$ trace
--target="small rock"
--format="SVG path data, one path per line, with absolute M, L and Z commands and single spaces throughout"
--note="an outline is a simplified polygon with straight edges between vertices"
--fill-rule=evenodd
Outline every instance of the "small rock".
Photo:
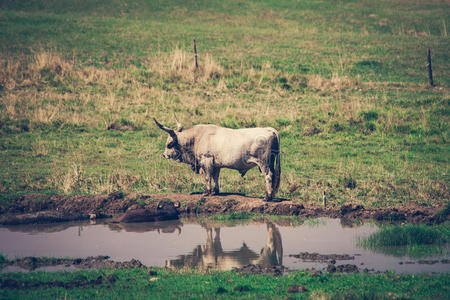
M 289 287 L 287 292 L 290 293 L 306 292 L 308 291 L 304 286 L 296 285 L 294 284 Z
M 111 283 L 112 283 L 116 282 L 118 278 L 117 277 L 115 274 L 110 275 L 106 276 L 106 280 Z
M 418 263 L 421 264 L 426 264 L 430 265 L 435 264 L 440 262 L 437 260 L 419 260 Z
M 103 281 L 103 276 L 101 275 L 99 275 L 96 280 L 91 281 L 96 284 L 101 284 Z
M 346 203 L 342 205 L 340 211 L 342 216 L 343 215 L 356 211 L 363 210 L 364 210 L 364 208 L 363 206 L 359 204 L 350 203 Z
M 336 266 L 333 264 L 329 264 L 327 267 L 327 271 L 330 273 L 332 273 L 336 272 Z
M 251 289 L 251 287 L 246 285 L 240 285 L 235 287 L 234 286 L 233 291 L 240 292 L 250 291 Z

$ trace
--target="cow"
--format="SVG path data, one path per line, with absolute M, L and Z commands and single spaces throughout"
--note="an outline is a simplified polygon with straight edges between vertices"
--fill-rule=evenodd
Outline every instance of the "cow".
M 196 174 L 204 173 L 206 182 L 206 190 L 204 195 L 219 194 L 219 176 L 221 168 L 227 168 L 239 171 L 242 177 L 251 169 L 257 166 L 265 179 L 265 201 L 271 201 L 279 189 L 281 169 L 280 162 L 280 140 L 278 132 L 271 127 L 261 128 L 230 129 L 210 124 L 199 124 L 185 130 L 174 115 L 177 126 L 176 131 L 161 124 L 154 118 L 156 125 L 168 134 L 163 157 L 188 164 Z M 214 191 L 212 187 L 212 180 L 215 182 Z

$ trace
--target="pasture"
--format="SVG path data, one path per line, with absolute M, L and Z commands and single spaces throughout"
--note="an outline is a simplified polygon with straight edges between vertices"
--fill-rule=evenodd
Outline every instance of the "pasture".
M 144 194 L 172 195 L 187 199 L 181 207 L 201 207 L 205 200 L 194 201 L 205 188 L 203 176 L 195 175 L 188 166 L 164 159 L 162 155 L 167 135 L 154 124 L 153 117 L 166 126 L 175 128 L 174 112 L 186 129 L 194 124 L 210 123 L 232 128 L 271 126 L 280 132 L 282 170 L 279 197 L 293 201 L 280 204 L 291 207 L 309 206 L 304 212 L 322 207 L 322 194 L 326 192 L 329 212 L 350 216 L 373 210 L 389 219 L 391 215 L 382 212 L 410 211 L 409 217 L 443 222 L 437 233 L 424 227 L 388 227 L 360 244 L 390 253 L 390 242 L 399 236 L 407 240 L 407 253 L 427 253 L 448 242 L 449 183 L 450 41 L 448 34 L 450 3 L 446 1 L 370 0 L 263 0 L 257 1 L 179 0 L 87 1 L 65 0 L 13 1 L 1 0 L 0 5 L 0 216 L 21 209 L 25 212 L 51 207 L 51 199 L 112 199 L 118 202 Z M 381 273 L 332 274 L 328 272 L 298 271 L 282 276 L 184 269 L 176 271 L 153 267 L 143 268 L 86 270 L 71 272 L 0 273 L 0 296 L 8 298 L 144 298 L 150 295 L 155 298 L 277 298 L 286 297 L 332 299 L 449 297 L 449 275 Z M 221 192 L 243 194 L 259 205 L 264 193 L 264 180 L 255 167 L 242 178 L 237 171 L 223 170 L 220 178 Z M 431 49 L 435 87 L 428 84 L 427 49 Z M 410 241 L 410 237 L 437 236 L 431 243 Z M 216 219 L 248 217 L 247 212 L 238 211 Z M 194 68 L 193 43 L 195 38 L 198 52 L 198 68 Z M 7 263 L 8 258 L 0 254 L 0 265 Z M 20 206 L 31 198 L 29 210 Z
M 280 131 L 282 155 L 282 181 L 278 196 L 309 204 L 320 204 L 324 190 L 331 206 L 351 201 L 369 207 L 405 206 L 410 204 L 428 206 L 444 204 L 449 200 L 449 39 L 447 34 L 449 3 L 445 1 L 269 1 L 101 1 L 0 1 L 0 189 L 3 202 L 23 193 L 102 194 L 118 191 L 126 193 L 188 193 L 204 191 L 204 177 L 193 174 L 188 166 L 165 160 L 162 156 L 166 135 L 153 124 L 152 116 L 167 126 L 175 127 L 173 112 L 186 128 L 198 123 L 211 123 L 232 128 L 270 126 Z M 243 178 L 235 171 L 222 171 L 221 190 L 259 197 L 264 196 L 264 180 L 254 168 Z M 436 87 L 429 87 L 426 65 L 426 48 L 431 49 Z M 199 69 L 193 67 L 192 39 L 197 41 Z

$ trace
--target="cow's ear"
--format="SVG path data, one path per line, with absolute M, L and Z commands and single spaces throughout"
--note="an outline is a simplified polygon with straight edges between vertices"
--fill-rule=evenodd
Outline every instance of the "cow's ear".
M 174 130 L 167 127 L 161 124 L 154 118 L 154 120 L 157 126 L 161 129 L 165 131 L 175 140 L 177 139 L 177 136 Z
M 173 115 L 177 125 L 177 130 L 175 131 L 180 132 L 181 132 L 183 128 L 182 124 L 179 122 L 175 114 L 175 112 Z

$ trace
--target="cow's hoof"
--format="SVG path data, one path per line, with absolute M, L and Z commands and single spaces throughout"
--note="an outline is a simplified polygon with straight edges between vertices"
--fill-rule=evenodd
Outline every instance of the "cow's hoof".
M 279 198 L 277 198 L 279 199 L 271 197 L 269 198 L 270 197 L 265 197 L 264 200 L 266 202 L 280 202 L 283 200 Z

